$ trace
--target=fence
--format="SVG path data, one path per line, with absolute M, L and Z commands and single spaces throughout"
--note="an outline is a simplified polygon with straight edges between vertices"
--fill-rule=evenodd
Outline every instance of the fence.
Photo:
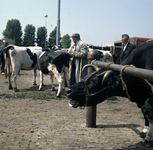
M 127 66 L 123 69 L 124 66 L 122 65 L 120 65 L 108 63 L 97 61 L 93 61 L 92 64 L 95 65 L 100 68 L 104 68 L 109 70 L 116 71 L 120 72 L 122 69 L 122 73 L 125 74 L 140 78 L 145 79 L 151 81 L 153 81 L 153 72 L 152 70 L 144 69 L 128 66 Z M 89 127 L 95 127 L 96 125 L 96 104 L 95 106 L 91 106 L 87 108 L 86 117 L 86 126 Z

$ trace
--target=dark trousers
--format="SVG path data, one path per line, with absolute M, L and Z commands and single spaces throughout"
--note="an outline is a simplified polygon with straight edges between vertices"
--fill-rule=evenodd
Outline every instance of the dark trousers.
M 5 60 L 3 54 L 1 54 L 1 73 L 4 72 L 5 62 Z

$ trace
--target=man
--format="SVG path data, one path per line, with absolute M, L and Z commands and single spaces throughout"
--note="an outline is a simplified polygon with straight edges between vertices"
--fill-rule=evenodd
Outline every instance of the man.
M 87 64 L 88 63 L 87 60 L 87 55 L 89 51 L 87 45 L 82 42 L 80 38 L 80 35 L 77 33 L 76 33 L 71 36 L 75 45 L 76 46 L 72 45 L 74 46 L 74 50 L 72 51 L 71 49 L 69 52 L 73 57 L 71 69 L 71 74 L 70 79 L 71 77 L 70 83 L 71 85 L 76 83 L 80 81 L 82 77 L 83 78 L 87 73 L 87 71 L 82 72 L 82 70 L 83 66 Z
M 1 74 L 4 75 L 5 74 L 4 69 L 5 65 L 5 61 L 3 53 L 4 48 L 8 46 L 9 45 L 7 41 L 3 40 L 4 45 L 1 46 L 0 51 L 1 65 Z
M 134 45 L 130 43 L 129 42 L 129 35 L 125 34 L 123 34 L 122 37 L 122 46 L 123 46 L 121 51 L 120 58 L 120 63 L 122 63 L 129 55 L 132 51 L 136 48 L 135 45 Z

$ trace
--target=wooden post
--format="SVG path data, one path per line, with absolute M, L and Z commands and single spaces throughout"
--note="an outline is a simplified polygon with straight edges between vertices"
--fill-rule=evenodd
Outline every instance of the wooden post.
M 96 119 L 97 105 L 93 105 L 95 106 L 87 106 L 86 109 L 86 127 L 91 128 L 95 128 L 96 126 Z

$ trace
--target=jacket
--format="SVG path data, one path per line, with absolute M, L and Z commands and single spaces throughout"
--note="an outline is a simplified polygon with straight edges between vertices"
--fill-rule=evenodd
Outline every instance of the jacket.
M 129 45 L 127 45 L 125 50 L 123 52 L 123 48 L 121 51 L 120 58 L 120 63 L 122 63 L 129 55 L 136 47 L 136 46 L 130 43 L 127 44 Z
M 87 55 L 89 51 L 87 45 L 85 44 L 80 40 L 76 43 L 75 48 L 74 52 L 75 51 L 76 51 L 74 56 L 73 57 L 71 69 L 71 73 L 70 77 L 71 79 L 70 83 L 71 85 L 76 83 L 80 81 L 80 77 L 83 78 L 87 75 L 87 70 L 83 71 L 85 72 L 79 72 L 82 71 L 83 66 L 87 64 L 88 63 L 87 59 Z

